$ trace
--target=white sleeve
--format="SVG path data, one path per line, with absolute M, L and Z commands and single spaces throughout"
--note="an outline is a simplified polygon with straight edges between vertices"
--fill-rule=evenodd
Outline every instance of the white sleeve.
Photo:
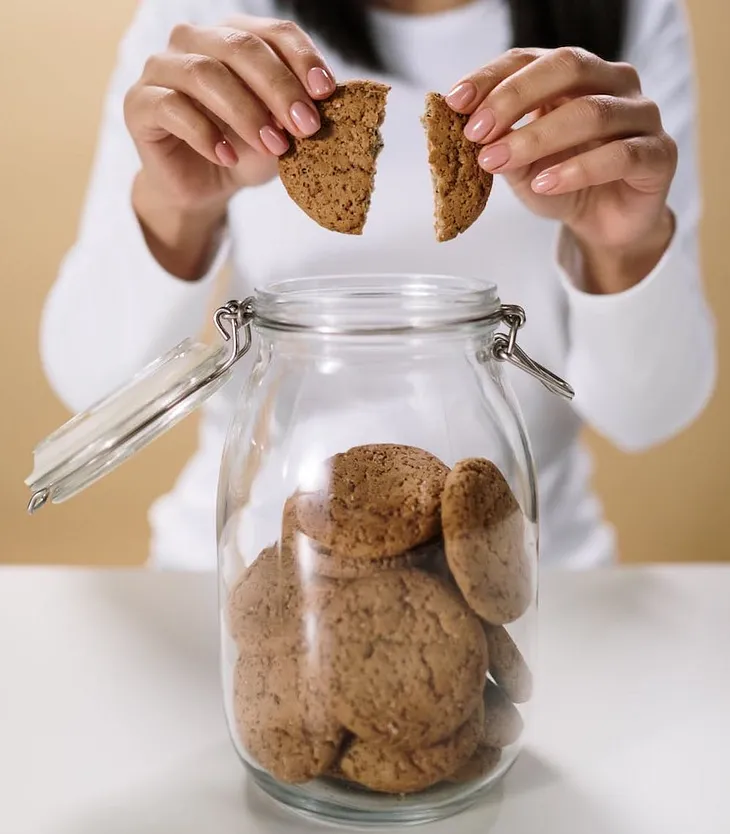
M 226 256 L 225 240 L 207 276 L 196 282 L 179 281 L 161 268 L 149 251 L 131 204 L 132 182 L 140 166 L 138 154 L 124 123 L 123 104 L 125 94 L 141 73 L 147 57 L 165 48 L 171 29 L 180 21 L 213 22 L 222 10 L 217 1 L 197 3 L 207 20 L 200 21 L 193 0 L 141 0 L 133 22 L 121 44 L 117 63 L 106 97 L 98 146 L 76 243 L 64 259 L 43 311 L 40 338 L 41 356 L 46 375 L 56 393 L 72 411 L 81 410 L 116 388 L 147 363 L 186 337 L 199 334 L 209 309 L 214 281 Z
M 581 261 L 571 237 L 564 233 L 558 250 L 562 281 L 567 295 L 570 333 L 570 346 L 566 375 L 576 389 L 575 407 L 592 427 L 625 451 L 638 451 L 669 439 L 686 427 L 702 412 L 714 390 L 717 368 L 714 320 L 703 292 L 698 240 L 702 210 L 697 159 L 697 117 L 692 54 L 686 13 L 679 0 L 632 0 L 626 57 L 641 73 L 643 92 L 661 107 L 665 129 L 679 145 L 679 167 L 670 195 L 670 205 L 677 218 L 677 230 L 671 246 L 655 270 L 631 290 L 613 295 L 592 295 L 580 290 Z

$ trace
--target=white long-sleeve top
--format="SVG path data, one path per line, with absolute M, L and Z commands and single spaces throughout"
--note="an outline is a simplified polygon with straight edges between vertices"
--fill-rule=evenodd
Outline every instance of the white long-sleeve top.
M 81 410 L 118 386 L 147 363 L 186 336 L 198 334 L 210 312 L 215 276 L 224 258 L 230 257 L 233 269 L 227 296 L 242 298 L 272 281 L 303 275 L 362 272 L 418 272 L 463 275 L 497 283 L 502 301 L 525 306 L 529 320 L 520 342 L 535 358 L 569 380 L 578 394 L 569 406 L 517 370 L 509 373 L 524 413 L 537 464 L 540 490 L 542 560 L 578 566 L 596 565 L 615 556 L 614 536 L 590 487 L 591 462 L 579 436 L 585 422 L 623 450 L 641 450 L 673 437 L 700 413 L 712 393 L 716 371 L 714 322 L 703 293 L 698 253 L 701 206 L 696 156 L 696 115 L 692 57 L 685 13 L 678 0 L 632 0 L 624 57 L 640 70 L 644 92 L 660 105 L 666 129 L 680 145 L 680 163 L 669 201 L 679 223 L 671 247 L 653 273 L 627 292 L 600 296 L 581 291 L 581 259 L 555 223 L 531 215 L 499 178 L 487 209 L 475 226 L 455 242 L 438 245 L 433 235 L 431 185 L 420 118 L 426 90 L 447 91 L 458 78 L 493 59 L 512 44 L 506 1 L 480 0 L 445 13 L 420 17 L 371 11 L 377 39 L 394 72 L 375 196 L 363 237 L 340 236 L 317 227 L 288 197 L 279 181 L 239 193 L 230 204 L 227 239 L 208 276 L 192 284 L 167 275 L 150 254 L 131 206 L 131 185 L 140 161 L 123 122 L 123 99 L 150 54 L 164 49 L 172 26 L 182 21 L 214 25 L 239 12 L 276 15 L 272 0 L 142 0 L 122 45 L 105 105 L 99 145 L 77 241 L 65 259 L 44 310 L 41 331 L 42 360 L 52 387 L 72 410 Z M 152 561 L 165 566 L 206 569 L 215 565 L 216 484 L 221 452 L 236 393 L 231 385 L 203 407 L 199 447 L 172 491 L 151 507 Z M 327 54 L 339 81 L 363 72 Z

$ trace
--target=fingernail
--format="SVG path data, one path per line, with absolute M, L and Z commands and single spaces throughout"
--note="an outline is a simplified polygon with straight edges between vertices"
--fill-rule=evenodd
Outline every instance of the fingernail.
M 483 140 L 489 135 L 496 125 L 496 118 L 492 110 L 486 109 L 478 112 L 472 116 L 464 130 L 464 134 L 467 139 L 474 142 L 478 142 Z
M 476 97 L 477 93 L 476 86 L 471 82 L 464 82 L 455 86 L 445 98 L 448 105 L 457 110 L 461 110 L 469 106 Z
M 532 187 L 533 191 L 540 193 L 547 193 L 555 189 L 559 183 L 559 176 L 553 171 L 547 171 L 542 173 L 533 180 Z
M 497 170 L 506 164 L 509 160 L 511 155 L 509 146 L 505 144 L 502 144 L 491 147 L 485 148 L 479 154 L 479 165 L 486 170 L 491 171 Z
M 309 71 L 307 78 L 307 82 L 311 93 L 316 96 L 326 96 L 333 92 L 335 88 L 335 84 L 329 73 L 324 69 L 320 67 L 315 67 Z
M 270 152 L 276 156 L 280 156 L 287 151 L 289 147 L 289 143 L 285 136 L 279 131 L 268 125 L 260 129 L 260 137 L 263 144 Z
M 239 163 L 239 158 L 237 153 L 227 140 L 222 140 L 215 145 L 215 153 L 221 164 L 227 167 L 234 167 Z
M 305 135 L 310 135 L 318 131 L 320 127 L 320 122 L 318 114 L 307 104 L 303 102 L 296 102 L 290 109 L 292 119 L 296 127 Z

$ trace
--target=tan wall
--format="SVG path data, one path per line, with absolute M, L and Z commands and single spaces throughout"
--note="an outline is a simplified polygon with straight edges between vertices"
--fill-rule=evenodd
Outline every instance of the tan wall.
M 48 389 L 40 369 L 36 346 L 39 312 L 61 256 L 73 238 L 94 144 L 103 88 L 112 65 L 117 39 L 133 8 L 134 0 L 37 0 L 33 3 L 3 3 L 0 9 L 0 227 L 0 359 L 3 407 L 0 413 L 0 562 L 36 562 L 130 564 L 144 560 L 147 536 L 145 510 L 151 499 L 170 485 L 179 466 L 192 447 L 194 426 L 190 420 L 94 489 L 65 506 L 45 510 L 31 522 L 23 513 L 26 496 L 23 480 L 31 466 L 33 444 L 67 416 Z M 626 458 L 598 443 L 599 484 L 612 518 L 620 527 L 624 556 L 631 561 L 730 559 L 730 530 L 725 503 L 730 493 L 730 340 L 722 338 L 724 376 L 718 396 L 702 421 L 682 438 L 651 454 Z M 704 235 L 708 286 L 723 330 L 730 328 L 730 283 L 726 280 L 725 227 L 730 158 L 725 149 L 730 126 L 727 98 L 726 50 L 730 24 L 730 7 L 712 0 L 691 1 L 699 47 L 704 114 L 704 166 L 708 215 Z M 691 351 L 691 333 L 677 334 Z

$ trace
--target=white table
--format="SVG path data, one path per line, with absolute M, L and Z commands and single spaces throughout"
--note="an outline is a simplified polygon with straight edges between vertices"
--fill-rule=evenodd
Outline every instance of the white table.
M 212 576 L 27 569 L 0 569 L 0 834 L 308 834 L 326 829 L 282 811 L 247 783 L 226 735 L 218 686 L 215 583 Z M 498 793 L 460 817 L 420 829 L 429 834 L 723 834 L 730 832 L 730 568 L 690 567 L 622 570 L 584 575 L 556 573 L 543 578 L 540 695 L 529 747 Z

